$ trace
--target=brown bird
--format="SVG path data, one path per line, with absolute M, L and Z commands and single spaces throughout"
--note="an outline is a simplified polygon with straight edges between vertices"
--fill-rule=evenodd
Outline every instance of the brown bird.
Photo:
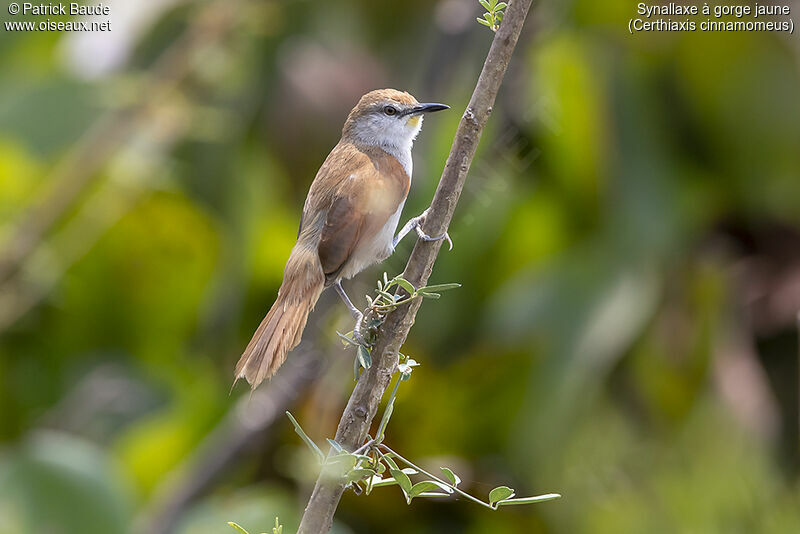
M 391 89 L 368 92 L 350 112 L 344 125 L 341 139 L 325 160 L 312 183 L 304 205 L 297 241 L 290 254 L 276 301 L 262 321 L 236 366 L 236 379 L 245 378 L 253 388 L 275 373 L 285 360 L 288 352 L 299 344 L 308 316 L 324 289 L 332 284 L 359 325 L 363 315 L 351 302 L 341 285 L 341 279 L 352 277 L 367 267 L 390 256 L 399 240 L 413 229 L 421 239 L 431 241 L 449 237 L 445 234 L 437 237 L 427 236 L 420 227 L 426 213 L 413 218 L 394 236 L 410 188 L 412 171 L 411 145 L 420 130 L 424 113 L 448 109 L 445 104 L 419 103 L 411 94 Z

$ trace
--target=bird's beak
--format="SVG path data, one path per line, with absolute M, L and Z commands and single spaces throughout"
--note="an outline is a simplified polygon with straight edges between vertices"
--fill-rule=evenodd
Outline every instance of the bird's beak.
M 449 109 L 448 105 L 437 103 L 423 103 L 408 109 L 404 113 L 404 115 L 416 115 L 424 113 L 433 112 Z

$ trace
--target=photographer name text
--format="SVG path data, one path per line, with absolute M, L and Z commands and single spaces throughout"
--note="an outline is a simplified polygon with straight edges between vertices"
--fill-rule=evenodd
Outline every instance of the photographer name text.
M 13 16 L 32 17 L 34 20 L 16 20 L 4 21 L 4 30 L 18 32 L 43 31 L 56 31 L 61 32 L 84 31 L 111 31 L 111 24 L 109 19 L 98 21 L 92 20 L 88 17 L 108 17 L 111 11 L 110 6 L 102 4 L 86 5 L 75 2 L 68 3 L 52 2 L 48 3 L 12 2 L 8 4 L 8 13 Z M 82 17 L 83 20 L 55 20 L 48 17 Z

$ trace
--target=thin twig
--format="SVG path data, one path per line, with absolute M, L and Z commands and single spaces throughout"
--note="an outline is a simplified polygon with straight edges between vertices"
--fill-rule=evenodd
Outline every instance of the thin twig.
M 423 469 L 402 456 L 384 444 L 377 445 L 382 448 L 404 463 L 416 470 L 421 474 L 425 475 L 443 485 L 451 488 L 460 495 L 476 503 L 493 510 L 495 509 L 490 504 L 467 493 L 461 490 L 451 483 L 444 480 Z M 379 454 L 383 455 L 379 450 Z
M 439 235 L 445 232 L 450 223 L 484 127 L 487 121 L 531 4 L 531 0 L 513 0 L 507 8 L 504 20 L 495 36 L 469 104 L 460 121 L 447 162 L 426 219 L 424 231 L 429 235 Z M 383 395 L 398 364 L 399 351 L 414 321 L 421 299 L 414 299 L 390 313 L 378 331 L 377 339 L 372 352 L 372 365 L 362 373 L 340 420 L 335 439 L 344 449 L 353 450 L 363 443 Z M 324 468 L 317 481 L 298 529 L 298 534 L 324 534 L 330 530 L 335 512 L 345 488 L 345 480 L 330 476 Z M 426 285 L 442 241 L 427 242 L 418 240 L 402 276 L 417 288 Z
M 375 440 L 374 439 L 370 439 L 363 445 L 358 449 L 353 452 L 352 454 L 357 455 L 364 453 L 364 452 L 375 444 Z
M 377 432 L 376 435 L 376 440 L 379 444 L 383 439 L 385 434 L 385 430 L 390 418 L 393 407 L 393 404 L 396 397 L 399 386 L 402 380 L 402 375 L 397 378 L 395 385 L 387 403 L 387 406 Z

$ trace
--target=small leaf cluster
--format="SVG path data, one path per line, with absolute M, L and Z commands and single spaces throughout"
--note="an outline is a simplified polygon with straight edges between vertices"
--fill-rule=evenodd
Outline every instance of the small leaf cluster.
M 387 314 L 416 298 L 440 299 L 442 292 L 461 287 L 459 283 L 450 283 L 425 286 L 418 288 L 399 274 L 390 280 L 384 271 L 382 280 L 378 279 L 375 297 L 366 294 L 368 306 L 363 319 L 356 326 L 353 331 L 344 334 L 337 332 L 345 345 L 351 345 L 356 347 L 356 357 L 354 363 L 354 373 L 356 380 L 361 369 L 368 369 L 372 364 L 371 348 L 375 341 L 377 329 L 383 322 Z M 401 364 L 405 357 L 401 354 Z
M 487 11 L 482 18 L 478 16 L 477 20 L 479 23 L 489 27 L 492 31 L 496 32 L 499 28 L 504 16 L 504 11 L 507 6 L 507 3 L 494 0 L 479 0 L 479 2 Z
M 410 282 L 399 275 L 389 280 L 387 273 L 384 272 L 383 279 L 377 282 L 376 298 L 372 299 L 369 295 L 366 296 L 370 309 L 381 315 L 385 315 L 399 306 L 419 297 L 438 299 L 441 297 L 441 292 L 461 287 L 461 284 L 455 283 L 440 284 L 425 286 L 417 288 Z M 406 291 L 405 295 L 390 292 L 397 288 L 401 288 Z
M 272 534 L 283 534 L 283 526 L 280 524 L 278 516 L 275 519 L 275 525 L 272 529 Z M 248 531 L 241 526 L 234 522 L 228 522 L 229 527 L 230 526 L 240 534 L 249 534 Z M 261 534 L 266 534 L 265 532 Z
M 330 476 L 339 477 L 357 494 L 370 494 L 375 487 L 398 485 L 409 505 L 416 498 L 440 498 L 458 495 L 492 510 L 497 510 L 499 506 L 530 504 L 556 499 L 561 495 L 553 493 L 514 499 L 515 491 L 507 486 L 499 486 L 489 492 L 487 502 L 457 488 L 462 479 L 449 467 L 440 467 L 442 476 L 434 475 L 408 460 L 383 443 L 400 383 L 408 380 L 418 363 L 412 359 L 406 357 L 398 366 L 399 374 L 381 419 L 375 438 L 368 436 L 366 443 L 352 453 L 332 438 L 327 440 L 332 449 L 327 457 L 313 440 L 308 436 L 290 413 L 286 412 L 297 433 L 315 455 Z

